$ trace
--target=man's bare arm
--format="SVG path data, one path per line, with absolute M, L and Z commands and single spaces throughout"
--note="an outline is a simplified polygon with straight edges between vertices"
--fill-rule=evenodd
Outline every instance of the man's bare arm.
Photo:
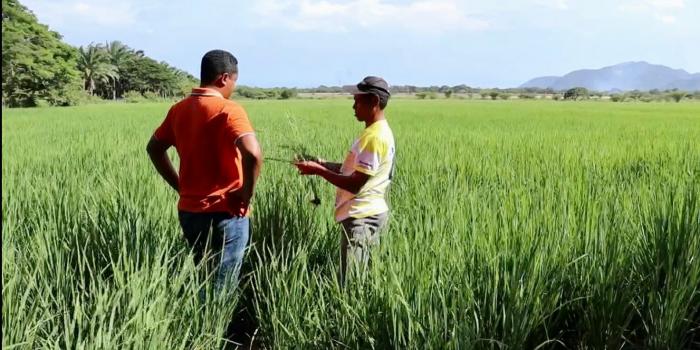
M 146 150 L 154 166 L 160 175 L 176 192 L 179 192 L 179 177 L 167 155 L 167 149 L 171 146 L 158 140 L 152 136 L 147 145 Z
M 254 194 L 254 189 L 263 164 L 263 156 L 258 141 L 254 134 L 248 134 L 250 135 L 245 135 L 236 141 L 236 145 L 241 153 L 242 157 L 243 177 L 243 183 L 241 188 L 236 193 L 240 200 L 247 204 L 250 202 Z
M 319 162 L 322 166 L 331 171 L 336 173 L 340 173 L 340 172 L 342 165 L 341 163 L 329 162 L 328 162 L 324 160 L 320 160 L 320 162 Z
M 337 187 L 357 195 L 360 190 L 367 182 L 371 176 L 360 172 L 356 171 L 349 175 L 343 175 L 328 169 L 320 163 L 312 161 L 296 162 L 295 164 L 302 175 L 317 175 L 322 177 L 327 181 Z

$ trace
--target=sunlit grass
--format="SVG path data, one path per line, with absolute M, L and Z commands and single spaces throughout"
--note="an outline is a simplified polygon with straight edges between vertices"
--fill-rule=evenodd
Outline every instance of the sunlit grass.
M 389 195 L 393 214 L 368 277 L 351 281 L 345 292 L 336 285 L 339 228 L 332 220 L 334 188 L 317 183 L 321 206 L 311 205 L 312 187 L 287 164 L 266 162 L 254 202 L 251 250 L 245 262 L 244 291 L 231 299 L 199 303 L 196 290 L 207 283 L 189 257 L 176 217 L 176 196 L 150 166 L 144 145 L 170 105 L 114 105 L 2 111 L 3 348 L 221 348 L 229 319 L 239 300 L 249 306 L 259 328 L 256 338 L 268 348 L 414 348 L 418 349 L 523 348 L 692 348 L 700 345 L 700 106 L 693 104 L 641 104 L 396 100 L 387 111 L 397 144 L 397 173 Z M 290 159 L 299 143 L 316 156 L 340 161 L 363 126 L 353 118 L 350 99 L 321 101 L 274 101 L 245 103 L 266 156 Z

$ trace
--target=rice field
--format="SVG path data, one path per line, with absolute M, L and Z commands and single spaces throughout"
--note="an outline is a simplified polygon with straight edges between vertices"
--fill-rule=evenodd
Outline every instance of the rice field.
M 700 347 L 700 103 L 617 104 L 594 102 L 519 101 L 395 100 L 386 111 L 397 142 L 396 175 L 390 192 L 391 220 L 369 274 L 351 280 L 344 291 L 337 284 L 339 226 L 332 221 L 334 188 L 316 179 L 321 205 L 313 206 L 311 184 L 286 163 L 265 162 L 253 204 L 251 242 L 240 287 L 234 296 L 198 301 L 197 291 L 208 284 L 202 269 L 192 263 L 176 217 L 176 194 L 158 177 L 145 152 L 146 142 L 169 108 L 169 104 L 111 104 L 65 108 L 2 110 L 2 328 L 4 349 L 202 349 L 236 347 L 227 337 L 229 322 L 251 334 L 245 348 L 456 349 L 687 349 Z M 320 157 L 341 161 L 362 126 L 353 118 L 350 99 L 315 101 L 244 101 L 266 156 L 287 159 L 299 143 Z

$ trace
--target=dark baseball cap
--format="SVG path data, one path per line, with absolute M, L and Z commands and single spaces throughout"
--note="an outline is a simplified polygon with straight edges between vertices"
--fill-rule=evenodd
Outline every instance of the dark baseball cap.
M 368 94 L 383 95 L 390 96 L 389 87 L 387 82 L 383 78 L 375 76 L 367 76 L 359 83 L 351 91 L 353 95 L 364 94 Z

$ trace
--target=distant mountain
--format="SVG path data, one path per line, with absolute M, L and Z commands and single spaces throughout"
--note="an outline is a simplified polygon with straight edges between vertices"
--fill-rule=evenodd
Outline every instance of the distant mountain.
M 543 76 L 545 77 L 540 77 L 532 79 L 520 86 L 524 88 L 527 87 L 534 87 L 538 88 L 541 87 L 546 88 L 555 84 L 555 82 L 561 77 L 555 76 Z
M 564 90 L 574 87 L 584 87 L 591 90 L 602 91 L 620 91 L 661 89 L 676 89 L 688 91 L 700 91 L 700 73 L 691 74 L 681 69 L 674 69 L 661 65 L 650 64 L 646 62 L 629 62 L 598 69 L 586 69 L 574 71 L 561 77 L 551 76 L 540 77 L 530 80 L 519 87 L 550 88 L 556 90 Z
M 672 89 L 676 88 L 680 90 L 687 91 L 700 91 L 700 73 L 695 73 L 697 74 L 692 74 L 690 78 L 678 80 L 673 82 L 667 86 L 668 89 Z

